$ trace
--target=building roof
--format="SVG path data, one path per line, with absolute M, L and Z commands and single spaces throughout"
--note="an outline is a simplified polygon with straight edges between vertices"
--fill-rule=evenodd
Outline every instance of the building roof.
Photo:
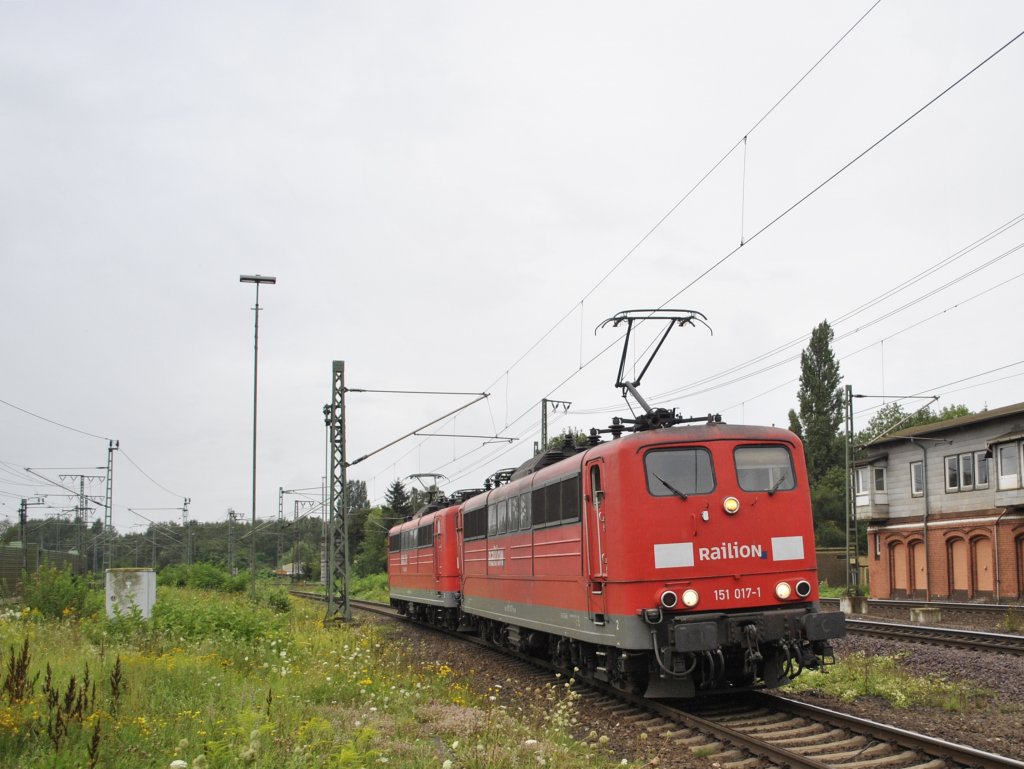
M 1024 402 L 985 411 L 970 415 L 914 427 L 893 433 L 872 441 L 868 446 L 875 446 L 920 437 L 944 433 L 964 427 L 983 423 L 1007 417 L 1020 416 L 1024 419 Z

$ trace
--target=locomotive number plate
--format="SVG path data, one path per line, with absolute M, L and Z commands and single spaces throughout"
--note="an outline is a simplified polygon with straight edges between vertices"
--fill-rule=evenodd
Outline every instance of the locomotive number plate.
M 719 601 L 738 600 L 761 597 L 761 591 L 760 587 L 751 587 L 738 587 L 731 589 L 714 589 L 714 598 Z

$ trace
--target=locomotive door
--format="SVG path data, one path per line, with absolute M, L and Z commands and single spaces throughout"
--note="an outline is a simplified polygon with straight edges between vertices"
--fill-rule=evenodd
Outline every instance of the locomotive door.
M 607 562 L 605 552 L 605 543 L 607 535 L 605 513 L 605 491 L 603 483 L 603 460 L 596 460 L 586 464 L 584 533 L 585 541 L 588 615 L 595 624 L 605 624 L 607 600 L 606 594 L 607 578 Z

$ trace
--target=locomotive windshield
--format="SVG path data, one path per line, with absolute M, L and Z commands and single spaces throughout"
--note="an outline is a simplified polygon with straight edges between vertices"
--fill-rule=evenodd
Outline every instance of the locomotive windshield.
M 734 458 L 738 481 L 741 488 L 746 491 L 767 491 L 771 494 L 780 490 L 790 490 L 795 488 L 795 478 L 790 453 L 785 446 L 777 445 L 742 446 L 735 449 Z
M 675 448 L 651 451 L 644 456 L 648 489 L 653 496 L 680 496 L 684 498 L 691 494 L 706 494 L 712 492 L 716 486 L 710 452 L 703 448 Z

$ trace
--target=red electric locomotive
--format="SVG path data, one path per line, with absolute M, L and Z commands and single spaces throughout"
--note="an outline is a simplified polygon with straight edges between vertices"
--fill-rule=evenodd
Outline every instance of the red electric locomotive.
M 592 429 L 590 445 L 543 453 L 515 470 L 495 474 L 492 488 L 442 512 L 454 521 L 461 566 L 459 628 L 478 632 L 496 644 L 548 658 L 567 670 L 660 699 L 782 685 L 806 667 L 816 667 L 832 659 L 829 641 L 846 633 L 843 614 L 819 612 L 812 516 L 802 443 L 794 433 L 776 428 L 723 425 L 717 417 L 683 420 L 673 411 L 649 408 L 636 389 L 640 381 L 623 382 L 625 346 L 617 384 L 645 409 L 641 417 L 612 423 L 613 441 L 603 442 Z M 673 326 L 704 321 L 693 311 L 633 311 L 611 319 L 627 325 L 626 345 L 635 320 L 669 319 L 655 353 Z M 392 592 L 393 601 L 409 601 L 409 611 L 422 592 Z M 404 523 L 398 536 L 423 523 Z M 402 558 L 393 551 L 391 564 Z
M 389 533 L 388 575 L 391 603 L 402 613 L 419 620 L 454 629 L 458 625 L 461 586 L 458 545 L 455 528 L 458 506 L 439 507 L 431 505 L 421 514 L 391 529 Z
M 461 546 L 464 560 L 462 594 L 464 621 L 497 644 L 545 656 L 569 670 L 658 697 L 682 697 L 740 688 L 781 685 L 805 667 L 815 667 L 830 656 L 829 639 L 844 634 L 843 614 L 819 612 L 813 530 L 802 447 L 796 435 L 781 429 L 731 426 L 712 421 L 704 425 L 646 431 L 590 447 L 544 467 L 524 466 L 508 482 L 462 507 Z

